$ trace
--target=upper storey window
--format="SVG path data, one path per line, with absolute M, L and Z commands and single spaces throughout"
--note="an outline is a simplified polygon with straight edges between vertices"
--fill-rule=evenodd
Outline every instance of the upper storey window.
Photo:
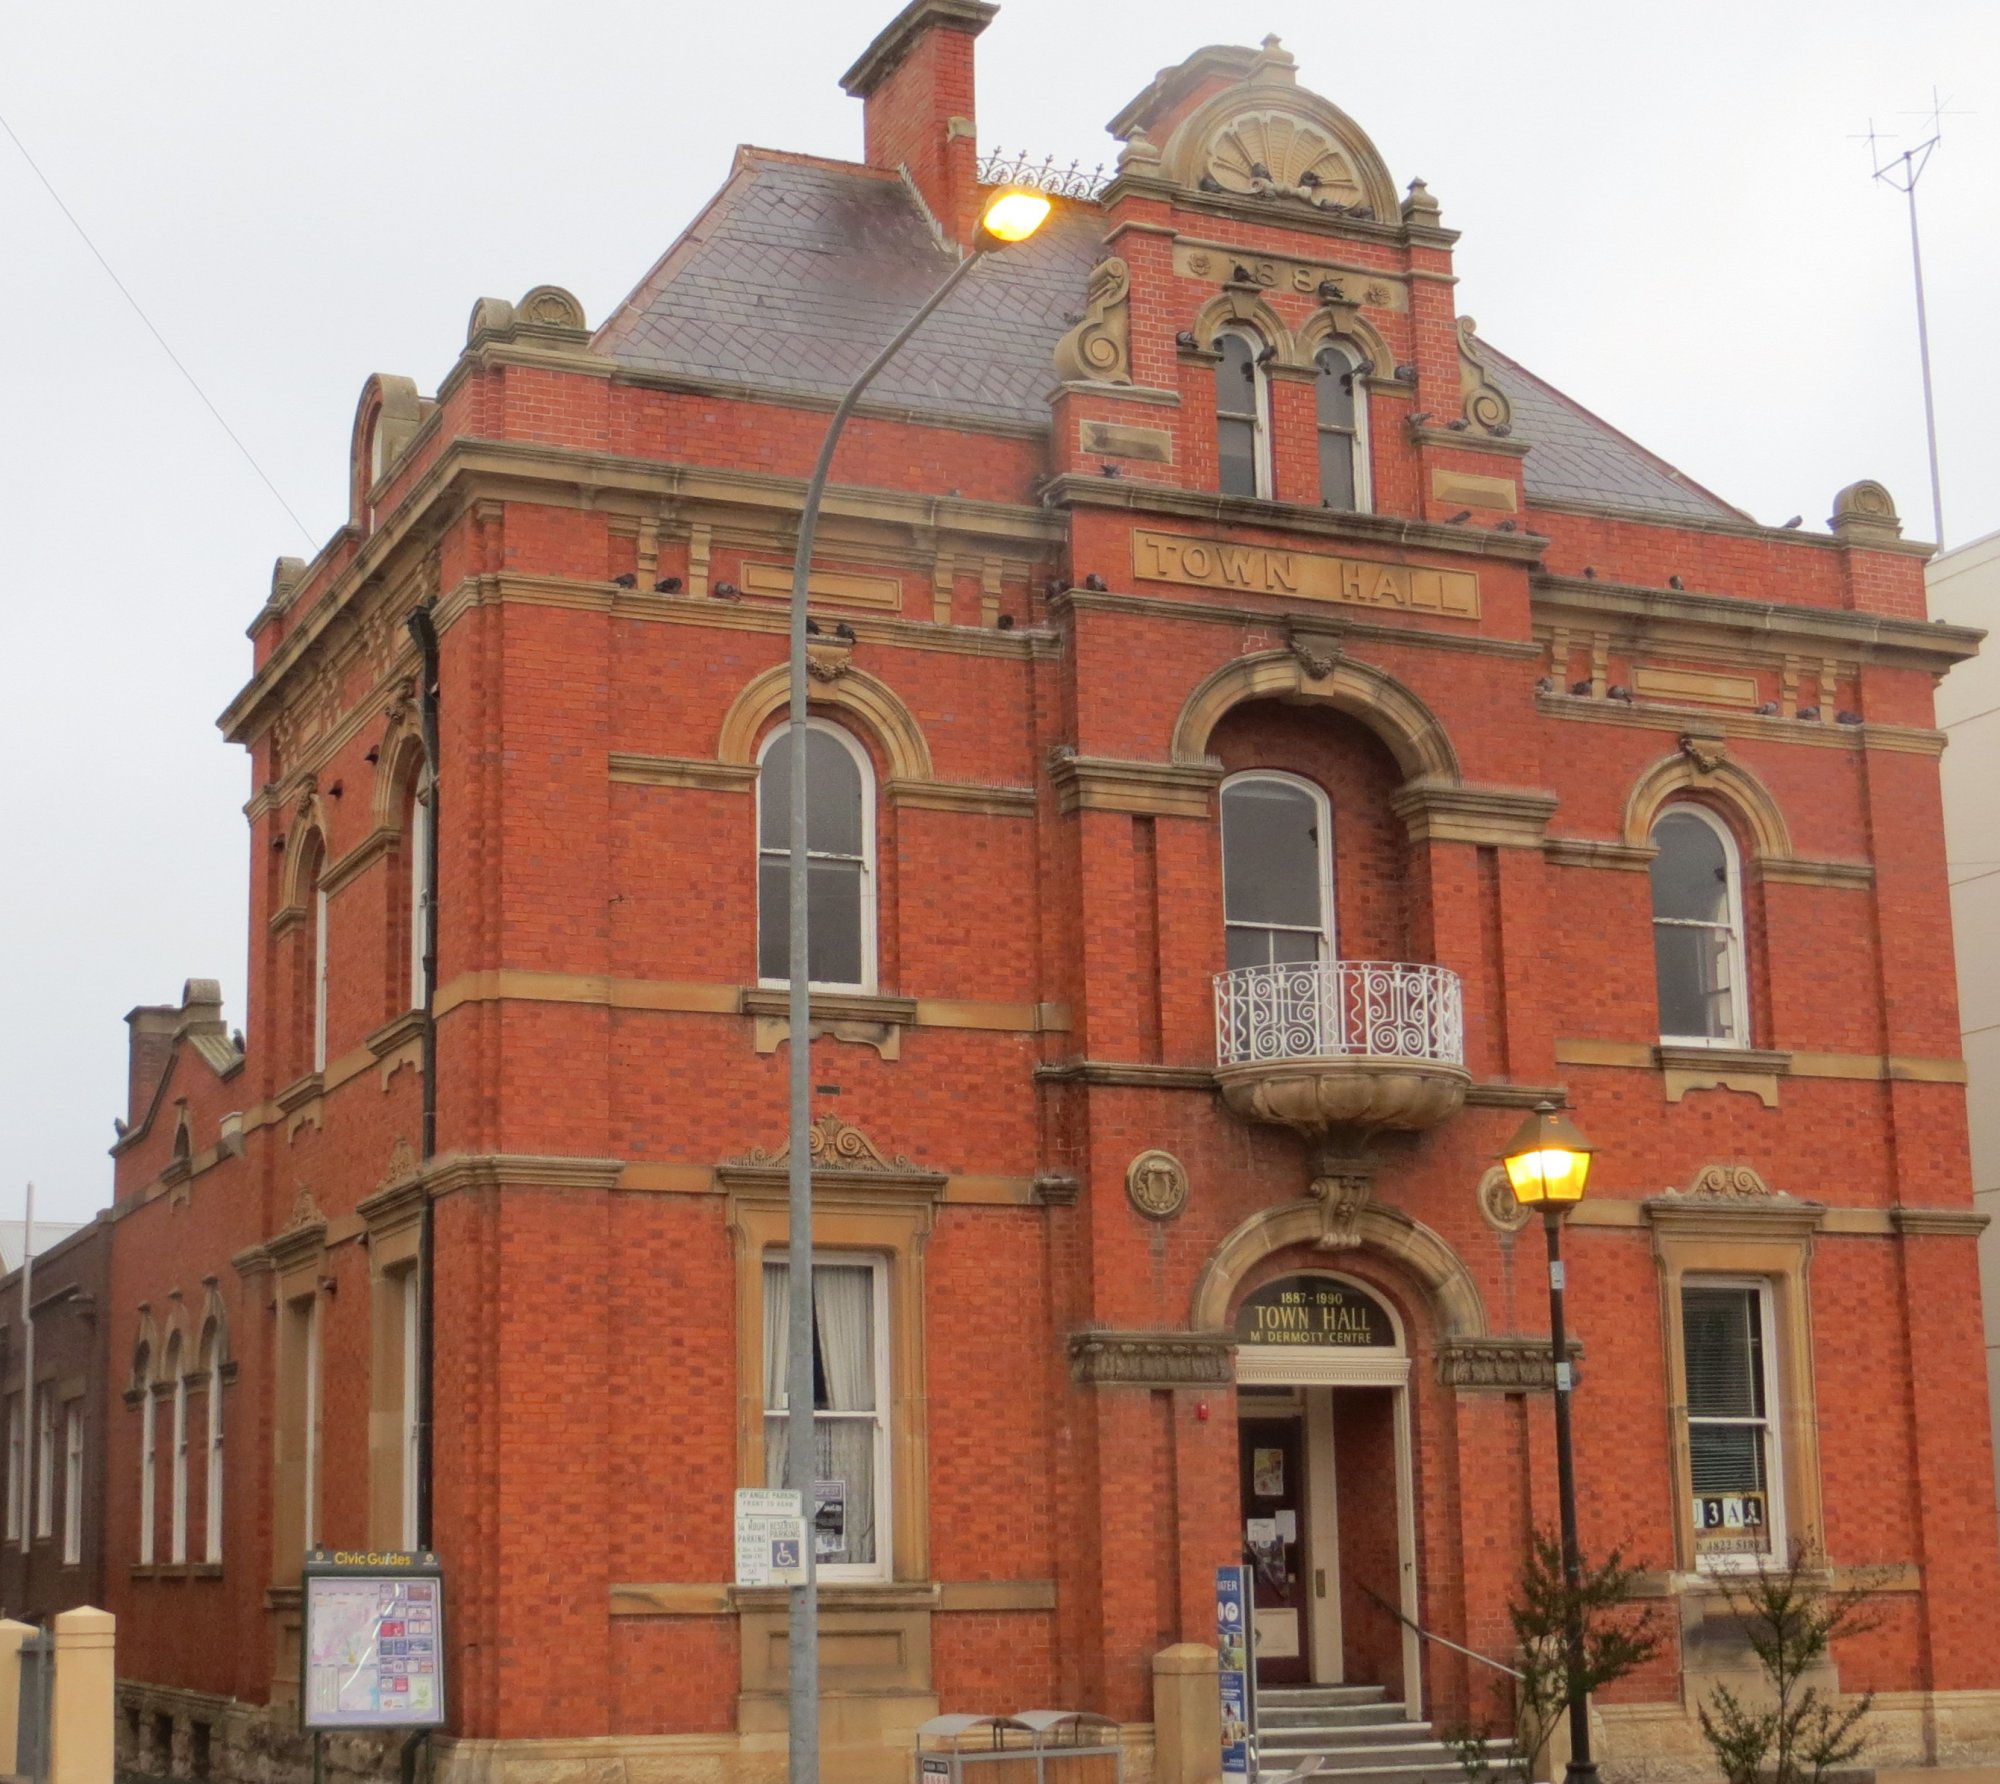
M 1358 361 L 1344 345 L 1329 343 L 1315 355 L 1318 461 L 1322 506 L 1339 511 L 1365 511 L 1370 507 L 1365 436 L 1366 406 Z
M 815 720 L 806 732 L 809 978 L 816 987 L 871 991 L 875 972 L 873 774 L 860 745 L 846 732 Z M 790 728 L 782 727 L 764 744 L 759 779 L 759 977 L 766 982 L 785 982 L 790 972 L 788 849 L 792 762 Z
M 1225 927 L 1228 969 L 1319 961 L 1333 955 L 1331 825 L 1327 795 L 1309 782 L 1287 775 L 1260 773 L 1237 776 L 1223 785 L 1221 800 Z
M 1216 388 L 1220 490 L 1227 495 L 1267 497 L 1270 492 L 1267 384 L 1259 361 L 1265 344 L 1246 331 L 1231 329 L 1217 337 Z
M 1662 1040 L 1714 1045 L 1747 1045 L 1747 1019 L 1740 873 L 1735 842 L 1721 821 L 1696 805 L 1675 805 L 1654 823 L 1650 837 L 1658 850 L 1650 869 L 1660 1029 Z

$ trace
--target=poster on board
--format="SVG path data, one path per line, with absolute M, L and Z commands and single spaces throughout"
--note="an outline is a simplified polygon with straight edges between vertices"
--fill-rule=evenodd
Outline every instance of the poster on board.
M 438 1727 L 445 1723 L 443 1570 L 431 1551 L 357 1551 L 317 1548 L 308 1552 L 301 1574 L 301 1725 L 307 1730 Z
M 1257 1769 L 1254 1748 L 1254 1659 L 1250 1611 L 1252 1596 L 1249 1568 L 1231 1564 L 1216 1569 L 1216 1630 L 1218 1647 L 1222 1769 L 1226 1778 L 1254 1779 Z

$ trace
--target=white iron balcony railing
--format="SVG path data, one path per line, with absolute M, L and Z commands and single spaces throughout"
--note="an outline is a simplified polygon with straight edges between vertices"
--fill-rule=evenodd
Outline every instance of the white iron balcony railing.
M 1463 1066 L 1463 1011 L 1461 982 L 1455 973 L 1434 965 L 1379 962 L 1324 961 L 1243 968 L 1215 976 L 1218 1065 L 1233 1066 L 1272 1061 L 1349 1057 L 1395 1057 Z

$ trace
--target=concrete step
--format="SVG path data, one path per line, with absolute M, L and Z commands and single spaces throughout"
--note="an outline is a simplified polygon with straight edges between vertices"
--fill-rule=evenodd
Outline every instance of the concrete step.
M 1380 1686 L 1362 1685 L 1297 1685 L 1291 1686 L 1261 1686 L 1257 1692 L 1258 1699 L 1280 1707 L 1293 1708 L 1309 1705 L 1339 1706 L 1377 1704 L 1386 1701 L 1386 1689 Z
M 1288 1738 L 1281 1741 L 1259 1741 L 1259 1759 L 1264 1765 L 1291 1769 L 1308 1757 L 1320 1758 L 1322 1774 L 1339 1773 L 1344 1779 L 1349 1773 L 1412 1766 L 1444 1765 L 1458 1768 L 1457 1753 L 1440 1741 L 1428 1740 L 1365 1747 L 1330 1747 L 1301 1745 Z
M 1363 1725 L 1328 1726 L 1317 1722 L 1274 1724 L 1269 1712 L 1259 1711 L 1259 1735 L 1264 1743 L 1285 1747 L 1374 1749 L 1384 1744 L 1395 1745 L 1434 1741 L 1436 1737 L 1430 1723 L 1406 1721 L 1400 1717 Z
M 1340 1784 L 1465 1784 L 1465 1771 L 1453 1755 L 1443 1762 L 1388 1766 L 1360 1771 L 1344 1770 L 1339 1773 Z M 1258 1784 L 1280 1784 L 1295 1769 L 1293 1763 L 1279 1759 L 1274 1763 L 1272 1756 L 1259 1751 L 1260 1768 Z M 1323 1767 L 1319 1775 L 1325 1777 L 1326 1771 Z
M 1274 1728 L 1310 1726 L 1331 1729 L 1361 1729 L 1386 1726 L 1406 1726 L 1402 1704 L 1379 1702 L 1345 1705 L 1295 1706 L 1273 1703 L 1265 1693 L 1259 1693 L 1258 1713 L 1261 1726 Z

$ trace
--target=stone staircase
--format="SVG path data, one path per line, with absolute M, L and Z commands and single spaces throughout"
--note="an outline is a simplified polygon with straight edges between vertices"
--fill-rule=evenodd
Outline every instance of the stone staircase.
M 1438 1738 L 1430 1723 L 1406 1719 L 1404 1704 L 1388 1701 L 1384 1688 L 1374 1686 L 1261 1687 L 1257 1694 L 1259 1784 L 1275 1784 L 1310 1758 L 1320 1759 L 1316 1784 L 1468 1784 L 1457 1753 Z

